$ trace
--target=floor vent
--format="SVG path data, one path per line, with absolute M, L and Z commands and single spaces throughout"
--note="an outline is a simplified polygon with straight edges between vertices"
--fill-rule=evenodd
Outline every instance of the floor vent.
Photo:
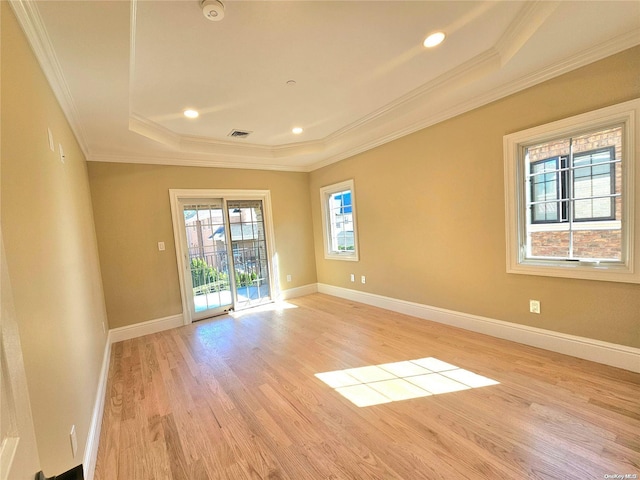
M 247 131 L 235 129 L 228 134 L 228 136 L 238 138 L 245 138 L 251 134 L 253 132 L 249 131 Z

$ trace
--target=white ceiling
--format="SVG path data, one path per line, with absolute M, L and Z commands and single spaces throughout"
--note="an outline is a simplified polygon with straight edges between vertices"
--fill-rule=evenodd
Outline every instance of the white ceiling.
M 640 43 L 640 1 L 521 2 L 405 1 L 225 1 L 225 19 L 215 23 L 204 18 L 197 0 L 163 1 L 38 1 L 18 0 L 11 3 L 89 160 L 276 169 L 308 171 L 366 150 Z M 421 46 L 426 35 L 438 29 L 448 33 L 445 42 L 432 50 Z M 242 140 L 227 136 L 234 128 L 253 132 Z M 187 120 L 182 113 L 185 108 L 197 108 L 201 117 Z M 295 125 L 305 128 L 300 136 L 290 132 Z

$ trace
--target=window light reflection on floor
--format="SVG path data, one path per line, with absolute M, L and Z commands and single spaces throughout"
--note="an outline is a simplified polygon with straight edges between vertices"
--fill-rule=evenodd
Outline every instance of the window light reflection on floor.
M 230 311 L 229 315 L 234 318 L 240 318 L 244 316 L 260 312 L 265 312 L 272 311 L 279 312 L 286 309 L 292 309 L 299 308 L 295 305 L 284 301 L 275 301 L 273 302 L 246 308 L 241 310 L 235 311 Z
M 470 389 L 499 384 L 499 382 L 431 357 L 420 359 L 320 373 L 314 375 L 356 405 L 362 407 Z

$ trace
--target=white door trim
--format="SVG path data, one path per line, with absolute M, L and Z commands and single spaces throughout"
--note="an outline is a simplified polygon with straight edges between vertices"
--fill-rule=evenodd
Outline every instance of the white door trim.
M 277 298 L 278 293 L 276 289 L 277 265 L 275 254 L 275 238 L 273 228 L 270 190 L 220 189 L 169 189 L 169 193 L 175 246 L 175 250 L 178 268 L 183 314 L 183 324 L 187 325 L 193 322 L 189 301 L 190 295 L 184 273 L 186 269 L 184 248 L 186 243 L 184 230 L 180 221 L 180 211 L 179 204 L 181 200 L 208 198 L 224 199 L 225 205 L 227 200 L 261 200 L 263 205 L 263 215 L 265 226 L 265 237 L 268 257 L 269 277 L 269 285 L 272 299 Z

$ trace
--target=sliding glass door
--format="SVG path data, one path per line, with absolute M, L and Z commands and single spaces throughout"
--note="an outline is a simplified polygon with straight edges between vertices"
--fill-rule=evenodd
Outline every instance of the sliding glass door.
M 199 198 L 180 198 L 176 196 L 171 198 L 175 217 L 174 224 L 182 231 L 176 237 L 179 262 L 182 270 L 180 277 L 184 296 L 183 305 L 189 312 L 189 320 L 193 321 L 217 315 L 233 309 L 238 310 L 271 301 L 270 268 L 264 203 L 262 199 L 222 198 L 207 197 Z

